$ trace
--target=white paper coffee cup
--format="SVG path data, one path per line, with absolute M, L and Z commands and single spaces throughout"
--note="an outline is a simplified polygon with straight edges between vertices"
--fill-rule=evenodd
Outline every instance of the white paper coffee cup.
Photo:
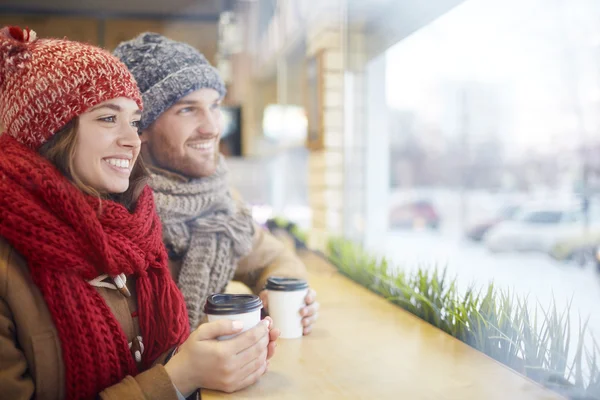
M 224 340 L 232 338 L 256 326 L 261 321 L 261 316 L 262 302 L 258 296 L 246 294 L 213 294 L 207 298 L 204 310 L 207 315 L 209 322 L 225 319 L 241 321 L 243 324 L 243 329 L 239 334 L 218 337 L 218 340 Z
M 303 336 L 302 316 L 300 314 L 301 309 L 306 306 L 305 299 L 308 292 L 308 283 L 303 279 L 272 277 L 268 279 L 265 287 L 268 291 L 268 304 L 269 314 L 273 320 L 274 328 L 278 328 L 281 332 L 280 338 L 285 339 L 299 338 Z

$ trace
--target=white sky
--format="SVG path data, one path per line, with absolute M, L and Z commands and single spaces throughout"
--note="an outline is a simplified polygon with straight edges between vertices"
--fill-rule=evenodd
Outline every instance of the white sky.
M 441 101 L 436 89 L 444 81 L 477 81 L 495 83 L 507 89 L 514 112 L 512 124 L 514 129 L 507 141 L 518 149 L 551 149 L 568 143 L 575 145 L 573 137 L 582 138 L 576 127 L 579 120 L 573 110 L 576 97 L 583 106 L 583 122 L 589 135 L 597 134 L 599 107 L 600 45 L 599 0 L 469 0 L 388 50 L 387 55 L 387 100 L 390 107 L 411 110 L 426 118 L 433 105 Z M 578 97 L 567 88 L 579 86 Z M 576 57 L 566 57 L 565 48 L 569 49 Z

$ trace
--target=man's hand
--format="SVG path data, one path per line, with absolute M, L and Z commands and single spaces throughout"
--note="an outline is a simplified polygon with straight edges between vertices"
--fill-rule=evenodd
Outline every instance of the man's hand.
M 306 306 L 300 310 L 300 315 L 302 316 L 303 334 L 308 335 L 312 330 L 314 324 L 318 318 L 318 313 L 320 305 L 316 300 L 316 291 L 309 288 L 305 301 Z M 263 290 L 258 294 L 263 303 L 263 307 L 268 311 L 268 290 Z

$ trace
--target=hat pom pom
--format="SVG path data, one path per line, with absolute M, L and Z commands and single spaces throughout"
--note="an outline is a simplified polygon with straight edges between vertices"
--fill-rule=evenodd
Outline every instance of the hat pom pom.
M 13 26 L 3 28 L 0 32 L 6 37 L 22 43 L 30 43 L 36 40 L 37 36 L 36 32 L 28 28 L 23 29 L 19 27 Z
M 28 28 L 24 29 L 13 26 L 8 26 L 0 29 L 0 84 L 2 84 L 7 74 L 17 72 L 24 61 L 28 59 L 29 55 L 27 51 L 28 45 L 35 41 L 37 38 L 36 32 Z

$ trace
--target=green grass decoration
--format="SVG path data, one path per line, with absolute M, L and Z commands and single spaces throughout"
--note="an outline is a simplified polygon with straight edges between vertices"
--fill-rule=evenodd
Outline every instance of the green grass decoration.
M 328 242 L 327 256 L 340 272 L 407 311 L 498 361 L 551 389 L 571 399 L 600 399 L 600 348 L 588 328 L 588 320 L 577 319 L 577 346 L 573 348 L 571 335 L 574 317 L 569 303 L 566 308 L 559 310 L 554 300 L 547 308 L 538 303 L 531 308 L 528 298 L 519 296 L 510 291 L 496 288 L 492 283 L 482 290 L 471 287 L 463 296 L 458 292 L 456 278 L 449 277 L 445 268 L 420 268 L 411 273 L 392 267 L 387 259 L 375 257 L 353 243 L 344 239 L 336 238 Z

